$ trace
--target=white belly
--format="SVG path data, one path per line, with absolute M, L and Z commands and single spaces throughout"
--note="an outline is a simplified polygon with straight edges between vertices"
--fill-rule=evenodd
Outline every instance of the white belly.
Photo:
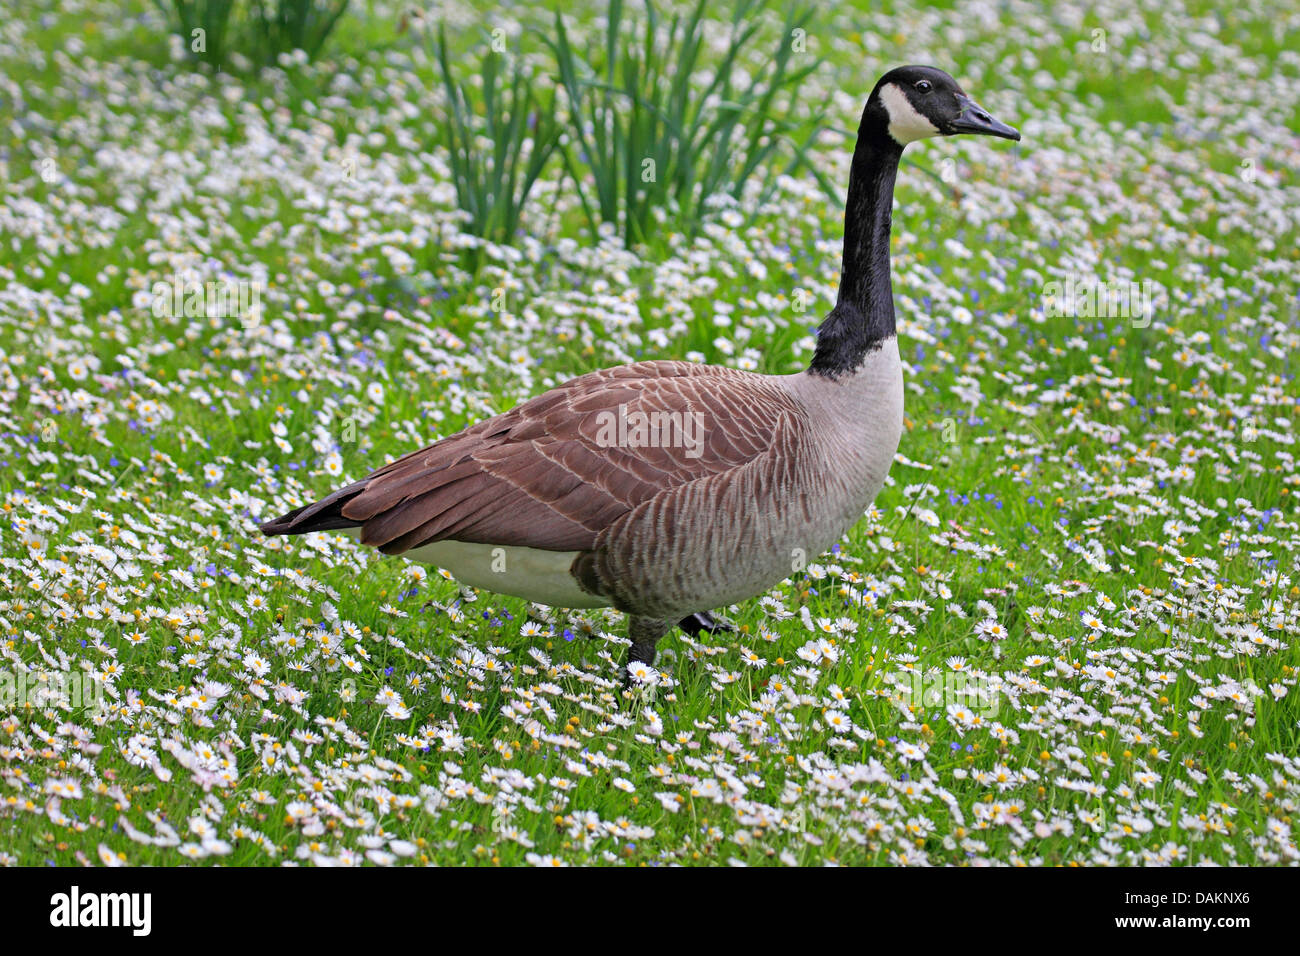
M 592 608 L 608 606 L 610 601 L 583 591 L 569 570 L 579 551 L 556 551 L 444 540 L 413 549 L 400 556 L 445 569 L 460 583 L 498 593 L 511 595 L 549 606 L 565 608 Z M 357 539 L 360 535 L 360 528 L 351 528 L 344 531 Z

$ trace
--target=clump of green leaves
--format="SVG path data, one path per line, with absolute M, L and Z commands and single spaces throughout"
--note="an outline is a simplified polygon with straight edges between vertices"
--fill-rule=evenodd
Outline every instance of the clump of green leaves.
M 303 50 L 311 60 L 316 58 L 348 7 L 351 0 L 252 0 L 251 35 L 253 42 L 253 60 L 258 63 L 271 63 L 282 53 Z
M 510 242 L 518 233 L 528 196 L 560 142 L 564 130 L 557 114 L 557 93 L 553 88 L 548 95 L 537 92 L 537 76 L 522 56 L 494 50 L 485 53 L 479 63 L 479 84 L 471 85 L 455 79 L 444 31 L 440 26 L 434 52 L 447 98 L 447 116 L 442 130 L 459 205 L 469 216 L 468 231 L 495 242 Z
M 155 0 L 158 6 L 168 18 L 172 29 L 182 37 L 186 48 L 195 60 L 222 70 L 230 65 L 232 54 L 239 53 L 257 67 L 273 64 L 281 54 L 302 49 L 310 59 L 317 56 L 349 6 L 350 0 Z
M 702 206 L 709 197 L 721 193 L 738 196 L 752 176 L 764 170 L 764 190 L 772 189 L 779 169 L 791 171 L 805 164 L 806 152 L 818 132 L 818 112 L 799 100 L 799 82 L 819 67 L 821 61 L 806 49 L 806 28 L 813 10 L 789 7 L 775 45 L 767 57 L 756 57 L 768 0 L 741 0 L 732 10 L 726 47 L 717 61 L 707 55 L 705 31 L 707 0 L 699 0 L 688 16 L 674 15 L 666 24 L 652 0 L 645 0 L 645 18 L 625 21 L 623 0 L 611 0 L 603 46 L 581 54 L 572 45 L 559 13 L 555 18 L 555 36 L 548 39 L 568 102 L 577 149 L 564 151 L 574 180 L 594 183 L 594 205 L 582 196 L 583 208 L 593 227 L 601 221 L 619 226 L 628 244 L 646 241 L 666 214 L 674 211 L 678 229 L 694 233 L 702 219 Z

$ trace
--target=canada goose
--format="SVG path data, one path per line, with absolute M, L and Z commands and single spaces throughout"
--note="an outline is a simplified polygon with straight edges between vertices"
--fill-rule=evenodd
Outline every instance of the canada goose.
M 864 512 L 882 486 L 901 437 L 904 392 L 890 280 L 891 203 L 899 159 L 906 144 L 930 136 L 975 132 L 1019 141 L 1019 132 L 997 121 L 964 94 L 952 77 L 933 67 L 909 66 L 891 70 L 876 83 L 862 114 L 848 188 L 842 273 L 837 303 L 821 324 L 810 368 L 792 375 L 767 375 L 679 361 L 649 361 L 591 372 L 394 462 L 320 500 L 260 526 L 268 536 L 349 528 L 366 545 L 445 568 L 463 583 L 562 608 L 614 607 L 630 615 L 630 663 L 653 664 L 657 642 L 676 622 L 690 633 L 727 627 L 707 612 L 760 594 L 830 547 Z

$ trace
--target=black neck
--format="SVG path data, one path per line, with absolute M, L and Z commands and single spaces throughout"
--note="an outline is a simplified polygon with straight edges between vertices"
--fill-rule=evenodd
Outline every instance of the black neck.
M 819 327 L 816 351 L 809 370 L 832 378 L 859 367 L 867 354 L 896 332 L 890 273 L 890 239 L 892 198 L 902 147 L 883 131 L 869 104 L 864 113 L 853 158 L 846 208 L 842 273 L 837 304 Z

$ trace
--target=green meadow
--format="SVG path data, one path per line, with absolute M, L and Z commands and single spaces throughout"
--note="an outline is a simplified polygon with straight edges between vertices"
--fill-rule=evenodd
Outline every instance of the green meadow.
M 410 4 L 354 1 L 313 53 L 282 54 L 249 23 L 230 30 L 219 69 L 178 28 L 172 4 L 0 0 L 0 865 L 450 865 L 1295 865 L 1300 783 L 1300 450 L 1300 138 L 1300 17 L 1286 4 L 1187 2 L 871 4 L 611 5 Z M 893 284 L 906 386 L 906 426 L 887 485 L 854 529 L 768 594 L 719 611 L 736 631 L 663 639 L 653 680 L 625 693 L 626 624 L 617 611 L 565 611 L 460 586 L 438 569 L 379 554 L 341 533 L 265 539 L 256 525 L 583 372 L 642 359 L 685 359 L 778 374 L 805 368 L 838 286 L 845 191 L 859 113 L 878 76 L 904 62 L 940 66 L 1023 140 L 927 139 L 904 153 L 893 212 Z

